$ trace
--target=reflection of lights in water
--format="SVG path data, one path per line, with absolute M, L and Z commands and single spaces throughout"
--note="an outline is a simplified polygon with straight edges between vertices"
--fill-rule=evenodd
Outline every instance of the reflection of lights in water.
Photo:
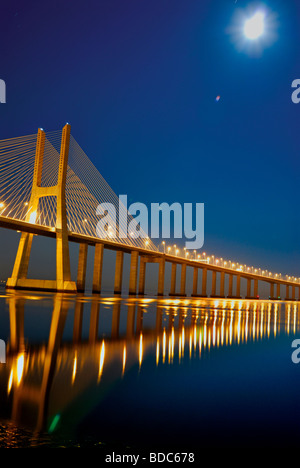
M 182 343 L 181 341 L 182 349 L 182 357 L 184 357 L 185 340 L 185 331 L 183 326 L 182 330 L 182 334 L 181 332 L 182 338 Z
M 181 353 L 182 341 L 181 334 L 179 334 L 179 345 L 178 350 L 179 360 L 179 364 L 181 361 Z
M 143 337 L 142 333 L 140 333 L 139 346 L 139 366 L 141 366 L 143 357 Z
M 7 391 L 9 395 L 14 383 L 17 386 L 19 386 L 21 382 L 23 376 L 24 368 L 25 357 L 24 353 L 20 353 L 17 357 L 15 362 L 14 360 L 13 362 L 8 381 Z
M 215 346 L 216 340 L 216 315 L 214 315 L 213 325 L 212 336 L 212 345 Z
M 193 310 L 191 323 L 187 326 L 183 326 L 181 320 L 179 320 L 178 328 L 169 326 L 167 330 L 163 328 L 162 333 L 151 335 L 139 333 L 136 337 L 134 358 L 139 360 L 139 367 L 142 363 L 143 355 L 150 346 L 157 366 L 161 360 L 165 364 L 166 355 L 168 351 L 168 361 L 171 365 L 177 358 L 176 354 L 178 344 L 178 358 L 180 364 L 184 356 L 184 351 L 188 352 L 190 359 L 195 356 L 199 345 L 199 358 L 213 347 L 226 346 L 234 344 L 244 344 L 251 340 L 256 341 L 278 335 L 280 328 L 281 319 L 285 318 L 284 331 L 295 334 L 299 329 L 298 304 L 286 304 L 285 312 L 281 310 L 281 304 L 267 303 L 263 304 L 250 302 L 250 307 L 246 310 L 246 304 L 242 307 L 236 301 L 235 310 L 228 309 L 204 311 L 199 316 L 199 323 L 195 323 L 196 314 Z M 12 367 L 8 376 L 7 392 L 10 393 L 13 388 L 20 384 L 26 374 L 30 360 L 25 359 L 26 355 L 20 353 L 13 361 Z M 95 359 L 99 366 L 98 382 L 102 374 L 106 356 L 106 366 L 108 366 L 108 356 L 114 355 L 116 341 L 109 342 L 106 338 L 95 349 Z M 78 379 L 78 375 L 83 363 L 79 348 L 76 348 L 73 360 L 69 360 L 69 375 L 72 375 L 72 383 Z M 120 361 L 122 358 L 122 375 L 124 374 L 126 362 L 131 356 L 124 341 L 120 341 L 118 354 Z M 45 362 L 45 350 L 39 354 L 38 361 L 40 365 Z M 58 355 L 57 366 L 63 365 L 62 355 Z M 189 349 L 185 350 L 185 334 L 186 336 L 186 344 Z M 136 352 L 138 345 L 138 357 Z
M 168 363 L 172 364 L 174 360 L 176 350 L 178 343 L 178 358 L 179 364 L 183 358 L 185 345 L 184 343 L 186 332 L 188 335 L 188 346 L 189 358 L 192 359 L 192 353 L 196 356 L 197 346 L 199 346 L 199 358 L 205 349 L 208 351 L 213 347 L 228 346 L 234 344 L 245 344 L 252 338 L 254 342 L 260 339 L 269 338 L 271 334 L 275 337 L 278 332 L 280 324 L 278 320 L 278 304 L 269 303 L 261 304 L 247 301 L 249 302 L 236 302 L 234 310 L 226 308 L 220 303 L 218 311 L 214 309 L 209 312 L 205 312 L 204 316 L 199 316 L 200 320 L 199 327 L 195 320 L 198 314 L 194 308 L 192 311 L 192 324 L 188 327 L 184 327 L 180 321 L 177 329 L 170 325 L 169 332 L 164 328 L 161 335 L 156 336 L 156 364 L 158 365 L 160 357 L 160 338 L 162 343 L 162 360 L 164 363 L 168 352 Z M 297 330 L 297 314 L 298 310 L 296 304 L 286 308 L 286 317 L 287 329 L 291 330 L 295 333 Z M 147 345 L 147 341 L 144 341 L 144 350 Z M 272 319 L 274 319 L 274 331 L 272 327 L 273 324 Z
M 19 355 L 17 359 L 17 385 L 19 385 L 21 381 L 23 375 L 24 365 L 24 355 L 23 353 Z
M 75 355 L 73 363 L 72 379 L 72 384 L 74 383 L 76 375 L 77 369 L 77 351 L 75 351 Z
M 105 355 L 105 344 L 103 339 L 100 350 L 99 364 L 98 381 L 99 381 L 102 375 L 104 363 Z
M 159 362 L 159 356 L 160 346 L 159 337 L 157 337 L 156 350 L 156 366 L 158 366 Z
M 277 321 L 277 308 L 276 306 L 274 313 L 274 329 L 273 334 L 274 332 L 274 337 L 276 337 Z M 277 307 L 277 304 L 276 305 Z
M 174 331 L 174 327 L 172 327 L 171 338 L 171 358 L 173 362 L 174 354 L 175 340 Z
M 9 395 L 10 392 L 12 387 L 13 379 L 13 369 L 11 369 L 11 370 L 8 382 L 8 386 L 7 391 Z
M 166 351 L 166 332 L 164 328 L 163 335 L 163 363 L 165 363 Z
M 240 343 L 240 339 L 241 327 L 241 312 L 240 308 L 238 312 L 238 316 L 237 333 L 237 340 L 238 344 Z
M 261 318 L 260 331 L 260 335 L 262 339 L 263 333 L 263 325 L 264 321 L 263 323 L 264 316 L 264 312 L 262 310 L 261 314 Z
M 199 336 L 199 357 L 201 356 L 202 342 L 202 333 L 200 329 Z
M 230 325 L 229 328 L 229 342 L 230 346 L 232 344 L 233 330 L 233 311 L 231 311 Z
M 287 326 L 286 324 L 287 330 L 287 334 L 289 334 L 290 328 L 290 320 L 291 306 L 292 305 L 288 304 L 287 317 Z
M 124 345 L 123 350 L 122 366 L 122 375 L 124 375 L 126 363 L 126 345 Z
M 255 337 L 256 323 L 256 314 L 258 313 L 254 312 L 253 315 L 253 327 L 252 329 L 253 341 L 255 341 Z
M 249 311 L 247 311 L 246 314 L 245 329 L 245 342 L 247 342 L 248 336 L 248 325 L 249 315 Z
M 268 315 L 267 330 L 267 335 L 269 339 L 270 333 L 270 326 L 271 316 L 271 312 L 270 307 L 268 311 Z

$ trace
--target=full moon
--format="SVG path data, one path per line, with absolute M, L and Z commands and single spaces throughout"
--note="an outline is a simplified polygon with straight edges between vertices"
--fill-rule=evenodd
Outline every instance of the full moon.
M 244 33 L 247 38 L 251 40 L 254 40 L 258 38 L 263 34 L 264 30 L 264 14 L 261 12 L 257 12 L 254 16 L 246 21 L 244 25 Z

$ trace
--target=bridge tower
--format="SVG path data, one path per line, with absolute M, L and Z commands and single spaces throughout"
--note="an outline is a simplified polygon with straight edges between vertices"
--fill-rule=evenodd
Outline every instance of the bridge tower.
M 31 195 L 29 206 L 25 221 L 34 223 L 37 213 L 39 201 L 40 197 L 55 196 L 57 201 L 56 232 L 56 280 L 27 279 L 29 261 L 33 237 L 34 234 L 22 232 L 12 274 L 8 280 L 6 286 L 9 289 L 36 289 L 71 292 L 77 292 L 76 283 L 71 280 L 69 250 L 65 191 L 67 171 L 70 134 L 70 125 L 66 124 L 63 128 L 62 134 L 57 185 L 49 187 L 41 187 L 42 177 L 43 161 L 45 141 L 45 133 L 42 129 L 38 129 L 34 170 Z

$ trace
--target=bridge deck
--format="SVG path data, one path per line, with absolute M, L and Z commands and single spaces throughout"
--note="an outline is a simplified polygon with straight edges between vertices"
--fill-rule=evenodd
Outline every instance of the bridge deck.
M 146 256 L 150 262 L 163 257 L 169 262 L 179 264 L 184 264 L 191 267 L 206 268 L 211 271 L 222 272 L 229 275 L 238 275 L 242 278 L 254 280 L 266 281 L 264 282 L 292 286 L 296 286 L 300 287 L 299 283 L 278 278 L 270 277 L 249 272 L 245 272 L 217 265 L 209 264 L 200 260 L 187 259 L 182 257 L 178 257 L 174 255 L 166 254 L 162 252 L 145 249 L 135 246 L 131 246 L 109 240 L 71 232 L 69 232 L 68 237 L 70 242 L 81 243 L 85 243 L 92 246 L 99 243 L 104 245 L 105 249 L 117 251 L 121 251 L 125 253 L 130 253 L 133 251 L 138 251 L 140 255 Z M 54 238 L 56 237 L 56 230 L 53 228 L 1 216 L 0 217 L 0 227 L 17 231 L 26 232 L 47 237 Z

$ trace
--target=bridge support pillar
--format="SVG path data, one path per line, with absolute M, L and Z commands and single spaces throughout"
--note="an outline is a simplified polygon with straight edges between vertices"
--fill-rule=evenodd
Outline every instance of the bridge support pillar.
M 223 298 L 225 297 L 225 272 L 223 271 L 221 272 L 220 283 L 220 297 Z
M 101 291 L 102 275 L 103 257 L 104 245 L 99 243 L 98 243 L 96 244 L 95 245 L 94 262 L 93 277 L 93 283 L 92 292 L 95 293 L 100 293 Z
M 77 283 L 77 291 L 80 292 L 85 292 L 86 274 L 87 257 L 88 249 L 88 244 L 83 244 L 82 242 L 79 247 L 79 258 L 78 262 Z
M 180 295 L 182 296 L 186 296 L 186 264 L 182 264 L 181 267 L 181 284 Z
M 140 259 L 139 281 L 138 294 L 140 295 L 144 295 L 145 291 L 145 284 L 146 266 L 146 260 L 145 258 L 141 256 Z
M 290 286 L 286 285 L 286 295 L 285 300 L 290 300 L 289 295 L 289 287 Z
M 233 297 L 233 275 L 231 274 L 229 274 L 229 283 L 228 296 L 226 297 L 231 298 Z
M 139 255 L 138 251 L 132 251 L 131 254 L 130 272 L 129 285 L 129 295 L 136 295 L 137 287 L 137 279 L 138 263 Z
M 202 283 L 201 296 L 203 297 L 207 297 L 207 268 L 203 268 L 202 273 Z
M 159 296 L 163 296 L 164 294 L 164 288 L 165 270 L 165 258 L 161 258 L 159 262 L 159 266 L 158 283 L 158 290 L 157 295 Z
M 277 283 L 276 286 L 276 299 L 280 299 L 281 298 L 280 293 L 280 283 Z
M 197 296 L 198 294 L 197 295 L 198 285 L 198 268 L 196 267 L 194 267 L 193 274 L 193 289 L 192 296 Z
M 217 273 L 214 269 L 212 272 L 212 282 L 211 297 L 216 297 L 216 273 Z
M 274 283 L 270 283 L 270 293 L 269 297 L 272 301 L 273 300 L 275 299 L 274 294 Z
M 28 279 L 27 274 L 33 234 L 25 233 L 22 234 L 17 253 L 12 275 L 8 280 L 6 286 L 9 289 L 29 289 L 52 290 L 66 292 L 77 292 L 76 282 L 71 281 L 68 236 L 67 218 L 65 193 L 70 135 L 70 125 L 66 124 L 63 129 L 62 133 L 57 185 L 52 187 L 41 187 L 45 139 L 45 131 L 38 129 L 35 160 L 31 195 L 28 212 L 24 221 L 35 224 L 39 215 L 38 210 L 40 198 L 48 196 L 55 196 L 57 201 L 56 234 L 56 280 L 48 280 Z
M 291 300 L 294 301 L 296 300 L 295 287 L 295 285 L 292 285 L 292 295 Z
M 253 295 L 256 300 L 258 297 L 258 279 L 254 279 L 254 291 Z
M 176 294 L 176 273 L 177 265 L 176 263 L 172 263 L 171 272 L 171 283 L 170 292 L 170 296 L 172 296 Z
M 249 278 L 247 278 L 247 292 L 246 299 L 252 299 L 251 290 L 251 279 Z
M 239 275 L 237 275 L 236 280 L 236 298 L 241 298 L 240 293 L 240 282 L 241 276 Z
M 116 255 L 115 272 L 114 291 L 115 294 L 121 294 L 122 290 L 122 283 L 123 269 L 123 265 L 124 253 L 121 251 L 117 251 Z

